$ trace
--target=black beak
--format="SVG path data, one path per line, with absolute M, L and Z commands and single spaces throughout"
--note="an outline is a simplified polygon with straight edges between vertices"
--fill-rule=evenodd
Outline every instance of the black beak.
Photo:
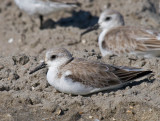
M 93 26 L 89 28 L 85 31 L 82 33 L 81 32 L 81 36 L 82 36 L 87 33 L 91 31 L 96 30 L 99 28 L 99 24 L 98 23 Z
M 31 74 L 41 69 L 46 67 L 47 64 L 44 62 L 41 63 L 41 64 L 31 71 L 28 73 Z

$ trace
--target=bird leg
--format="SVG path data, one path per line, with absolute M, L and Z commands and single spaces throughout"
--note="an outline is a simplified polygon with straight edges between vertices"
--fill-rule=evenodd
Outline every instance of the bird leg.
M 40 23 L 40 29 L 43 29 L 43 16 L 41 15 L 39 15 Z

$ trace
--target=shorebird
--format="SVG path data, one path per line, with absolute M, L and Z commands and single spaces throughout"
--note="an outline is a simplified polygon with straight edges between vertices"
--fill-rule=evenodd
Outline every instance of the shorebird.
M 145 71 L 141 69 L 128 67 L 120 67 L 107 64 L 93 61 L 89 61 L 81 58 L 73 58 L 70 52 L 63 48 L 58 48 L 47 51 L 46 54 L 44 62 L 31 71 L 30 71 L 29 75 L 47 66 L 49 69 L 47 73 L 47 79 L 50 85 L 51 85 L 57 90 L 61 92 L 67 93 L 75 95 L 85 95 L 93 93 L 110 89 L 119 88 L 125 84 L 130 82 L 136 79 L 147 75 L 153 72 L 151 71 Z
M 101 13 L 98 22 L 95 26 L 93 26 L 82 33 L 81 32 L 81 36 L 93 30 L 100 28 L 102 29 L 102 31 L 99 36 L 98 41 L 99 46 L 102 56 L 104 56 L 112 54 L 118 55 L 127 54 L 132 54 L 139 55 L 147 57 L 156 56 L 160 56 L 160 33 L 156 32 L 152 30 L 148 30 L 143 28 L 131 26 L 125 26 L 125 24 L 123 16 L 118 12 L 114 10 L 112 10 L 108 9 Z
M 77 7 L 78 4 L 79 6 L 79 3 L 75 0 L 14 0 L 16 4 L 20 9 L 24 11 L 28 14 L 32 16 L 38 16 L 40 19 L 40 28 L 42 28 L 43 20 L 43 16 L 46 15 L 65 9 Z

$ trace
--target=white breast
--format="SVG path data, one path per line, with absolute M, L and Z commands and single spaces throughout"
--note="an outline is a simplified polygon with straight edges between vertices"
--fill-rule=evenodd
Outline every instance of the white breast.
M 66 78 L 66 76 L 71 74 L 71 72 L 69 71 L 67 71 L 63 74 L 62 75 L 59 79 L 58 76 L 58 69 L 52 68 L 53 67 L 49 68 L 49 70 L 47 74 L 47 79 L 50 85 L 55 86 L 53 87 L 60 91 L 65 93 L 76 94 L 88 94 L 92 92 L 94 91 L 92 90 L 96 90 L 91 87 L 87 87 L 82 84 L 78 82 L 77 83 L 75 79 L 74 82 L 72 79 L 68 78 Z
M 102 45 L 103 41 L 105 41 L 105 36 L 108 30 L 103 30 L 100 34 L 98 40 L 99 47 L 101 52 L 102 56 L 106 56 L 107 55 L 112 53 L 108 50 L 106 49 L 108 48 L 103 48 Z

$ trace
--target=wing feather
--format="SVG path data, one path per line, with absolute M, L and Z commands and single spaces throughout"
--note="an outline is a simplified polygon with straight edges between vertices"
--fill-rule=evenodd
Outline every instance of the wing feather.
M 122 26 L 124 27 L 118 27 L 111 30 L 106 34 L 105 39 L 103 43 L 103 48 L 105 48 L 110 51 L 116 54 L 121 54 L 135 52 L 142 52 L 154 50 L 160 50 L 160 40 L 157 38 L 160 38 L 160 34 L 154 32 L 150 30 L 146 30 L 134 27 Z
M 130 79 L 136 78 L 138 74 L 143 73 L 143 71 L 142 70 L 134 71 L 136 70 L 132 68 L 124 69 L 110 65 L 96 62 L 91 62 L 81 59 L 74 59 L 74 60 L 65 66 L 60 70 L 62 70 L 61 73 L 63 73 L 68 70 L 72 72 L 71 74 L 66 76 L 66 78 L 69 78 L 73 80 L 73 81 L 80 82 L 85 85 L 88 86 L 90 86 L 98 88 L 102 88 L 116 85 L 130 81 Z

